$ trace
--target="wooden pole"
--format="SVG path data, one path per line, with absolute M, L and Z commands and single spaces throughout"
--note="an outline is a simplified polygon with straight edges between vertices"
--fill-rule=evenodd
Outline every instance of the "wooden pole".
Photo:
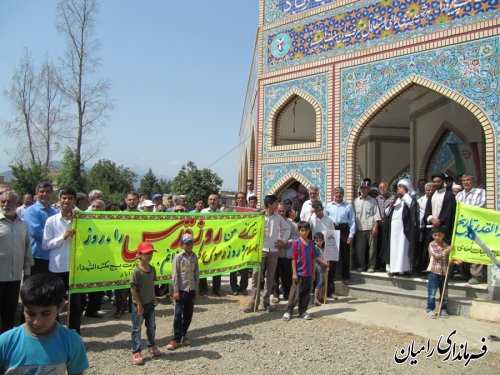
M 327 304 L 327 300 L 328 286 L 328 281 L 329 267 L 327 267 L 325 273 L 325 278 L 324 287 L 325 289 L 324 294 L 324 298 L 323 303 L 326 304 Z
M 439 317 L 441 314 L 442 306 L 444 299 L 444 298 L 446 291 L 447 283 L 449 272 L 452 262 L 448 257 L 448 266 L 446 270 L 445 279 L 442 291 L 440 298 L 440 303 L 437 316 Z

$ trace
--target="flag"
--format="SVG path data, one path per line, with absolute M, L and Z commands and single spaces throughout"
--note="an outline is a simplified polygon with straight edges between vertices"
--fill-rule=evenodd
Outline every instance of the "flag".
M 455 143 L 447 143 L 454 157 L 457 173 L 459 175 L 465 174 L 465 173 L 473 175 L 475 179 L 477 185 L 481 185 L 482 181 L 481 164 L 477 143 L 465 143 L 461 144 Z
M 452 241 L 454 248 L 450 255 L 451 259 L 456 259 L 471 263 L 491 265 L 495 263 L 492 258 L 500 259 L 500 211 L 496 211 L 492 210 L 464 204 L 457 202 L 455 225 Z

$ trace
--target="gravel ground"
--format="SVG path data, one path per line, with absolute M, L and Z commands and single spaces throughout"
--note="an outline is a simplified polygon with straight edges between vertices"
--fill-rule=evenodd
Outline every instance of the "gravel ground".
M 412 340 L 422 344 L 427 339 L 390 330 L 356 324 L 335 317 L 335 302 L 316 312 L 314 308 L 309 309 L 315 319 L 307 322 L 295 316 L 290 322 L 281 321 L 285 303 L 277 304 L 277 311 L 270 313 L 260 312 L 247 314 L 241 312 L 249 297 L 240 296 L 208 297 L 197 298 L 193 321 L 188 334 L 192 342 L 190 347 L 182 347 L 173 352 L 167 352 L 166 347 L 172 336 L 173 306 L 165 303 L 158 304 L 156 315 L 157 328 L 156 333 L 158 345 L 164 353 L 161 357 L 153 359 L 143 350 L 145 362 L 143 366 L 133 366 L 130 339 L 130 313 L 120 319 L 111 318 L 114 310 L 111 304 L 102 305 L 107 316 L 103 319 L 84 318 L 81 331 L 87 348 L 90 365 L 87 374 L 158 374 L 163 373 L 186 374 L 213 374 L 270 373 L 274 374 L 331 373 L 345 373 L 368 374 L 411 372 L 431 374 L 470 373 L 487 374 L 500 373 L 500 354 L 488 352 L 484 357 L 464 367 L 463 361 L 443 362 L 437 355 L 426 359 L 424 354 L 417 357 L 418 363 L 412 367 L 408 362 L 398 366 L 394 361 L 395 350 L 408 347 Z M 143 328 L 143 341 L 145 346 L 145 328 Z

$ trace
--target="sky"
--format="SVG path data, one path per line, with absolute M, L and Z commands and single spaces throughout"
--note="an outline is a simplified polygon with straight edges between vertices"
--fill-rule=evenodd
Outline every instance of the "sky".
M 258 23 L 258 0 L 181 1 L 167 0 L 100 0 L 98 9 L 95 33 L 101 44 L 99 54 L 101 65 L 97 75 L 109 79 L 111 85 L 110 94 L 114 107 L 106 124 L 94 134 L 104 143 L 98 154 L 86 163 L 87 168 L 100 159 L 107 159 L 134 170 L 146 170 L 150 167 L 157 176 L 175 177 L 182 166 L 191 160 L 200 168 L 210 168 L 223 179 L 223 189 L 232 190 L 237 188 L 239 157 L 239 129 Z M 40 66 L 47 56 L 55 64 L 65 53 L 65 39 L 56 30 L 57 0 L 0 0 L 0 112 L 0 124 L 16 116 L 3 93 L 9 86 L 26 48 L 30 51 L 36 66 Z M 0 172 L 7 170 L 13 158 L 9 150 L 13 149 L 16 141 L 2 132 L 0 144 Z

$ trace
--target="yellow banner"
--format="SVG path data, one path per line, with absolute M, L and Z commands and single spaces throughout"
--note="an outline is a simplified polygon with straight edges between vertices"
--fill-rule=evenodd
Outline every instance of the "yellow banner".
M 450 255 L 451 259 L 462 260 L 466 262 L 471 263 L 491 265 L 493 262 L 491 257 L 495 257 L 500 260 L 500 212 L 459 203 L 457 203 L 455 226 L 452 241 L 454 248 Z M 490 249 L 490 256 L 486 253 Z
M 90 291 L 128 288 L 131 272 L 138 263 L 135 250 L 141 241 L 151 242 L 156 250 L 151 263 L 156 269 L 159 284 L 171 282 L 172 263 L 176 254 L 182 252 L 180 238 L 185 233 L 191 233 L 195 239 L 193 251 L 198 255 L 201 278 L 222 274 L 246 268 L 259 268 L 261 262 L 264 231 L 264 215 L 257 213 L 227 213 L 205 214 L 165 213 L 79 212 L 73 222 L 73 227 L 76 231 L 73 242 L 70 264 L 70 293 Z

